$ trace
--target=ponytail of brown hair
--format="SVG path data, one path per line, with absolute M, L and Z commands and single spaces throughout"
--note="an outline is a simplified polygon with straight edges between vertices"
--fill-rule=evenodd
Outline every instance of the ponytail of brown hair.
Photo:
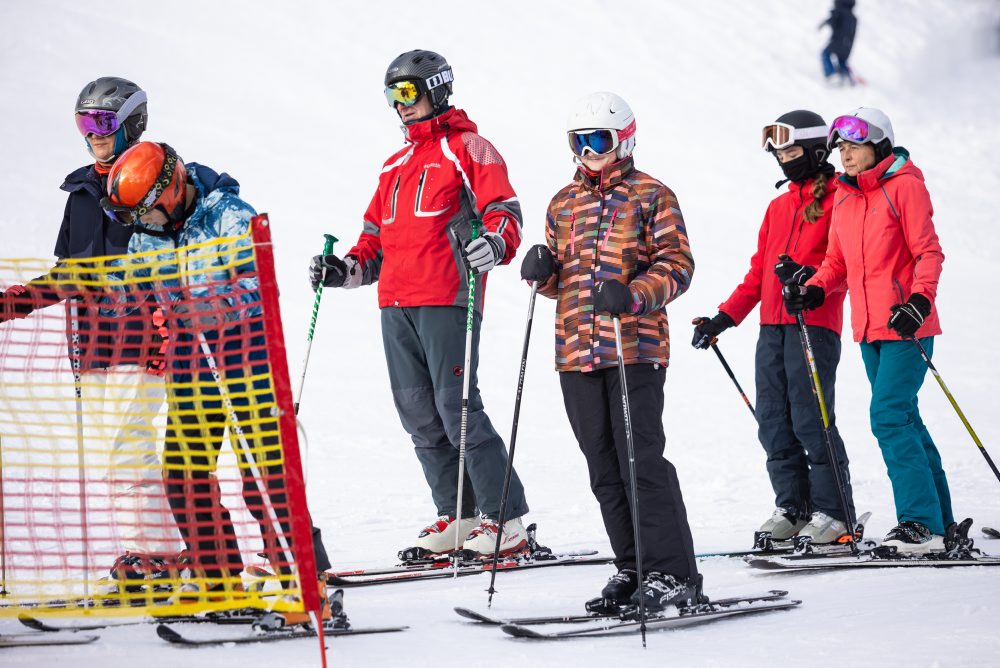
M 804 212 L 804 217 L 807 222 L 812 223 L 816 222 L 823 214 L 822 200 L 827 193 L 827 186 L 829 178 L 826 173 L 819 173 L 814 180 L 812 188 L 813 201 L 807 206 Z

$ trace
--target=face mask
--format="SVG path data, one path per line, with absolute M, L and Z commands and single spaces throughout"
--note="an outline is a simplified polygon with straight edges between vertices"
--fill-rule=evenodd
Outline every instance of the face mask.
M 790 161 L 779 164 L 786 178 L 791 181 L 798 183 L 803 182 L 813 176 L 816 171 L 816 166 L 807 153 Z

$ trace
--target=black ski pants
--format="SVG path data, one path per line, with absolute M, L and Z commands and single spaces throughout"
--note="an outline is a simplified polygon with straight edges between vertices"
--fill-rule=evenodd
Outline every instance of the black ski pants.
M 797 325 L 762 325 L 756 351 L 756 413 L 759 439 L 767 455 L 767 469 L 775 495 L 775 505 L 805 520 L 814 511 L 820 511 L 841 521 L 845 519 L 816 401 Z M 841 352 L 841 342 L 838 334 L 824 327 L 811 326 L 809 332 L 830 422 L 832 438 L 848 503 L 853 511 L 853 501 L 846 450 L 836 426 L 834 409 L 836 372 Z
M 664 458 L 665 440 L 663 425 L 665 366 L 641 363 L 625 366 L 634 446 L 639 519 L 643 554 L 642 561 L 644 572 L 656 571 L 682 578 L 697 576 L 693 543 L 675 467 Z M 587 460 L 591 488 L 598 502 L 615 557 L 615 564 L 619 569 L 636 567 L 629 464 L 619 369 L 612 368 L 588 372 L 560 372 L 560 380 L 567 414 L 580 447 Z

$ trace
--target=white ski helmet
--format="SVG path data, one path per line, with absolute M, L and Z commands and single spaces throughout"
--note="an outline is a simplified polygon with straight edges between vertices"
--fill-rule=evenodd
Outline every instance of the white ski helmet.
M 634 151 L 636 126 L 634 114 L 628 104 L 618 95 L 608 92 L 594 92 L 574 102 L 567 124 L 567 131 L 572 151 L 579 157 L 588 151 L 597 154 L 607 153 L 614 149 L 619 160 L 628 157 Z M 604 145 L 593 142 L 591 146 L 587 141 L 573 141 L 588 133 L 588 131 L 611 130 Z M 609 146 L 603 151 L 596 150 L 605 146 Z
M 873 108 L 859 107 L 849 114 L 837 117 L 830 126 L 827 144 L 831 150 L 842 140 L 860 143 L 873 143 L 878 160 L 888 156 L 895 145 L 894 133 L 890 119 L 883 111 Z M 850 123 L 854 117 L 864 122 L 863 126 Z

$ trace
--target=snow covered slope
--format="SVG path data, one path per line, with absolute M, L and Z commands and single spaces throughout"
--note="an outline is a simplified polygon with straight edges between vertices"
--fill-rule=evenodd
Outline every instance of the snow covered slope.
M 541 242 L 545 204 L 573 173 L 562 127 L 570 101 L 592 90 L 613 89 L 630 102 L 638 119 L 637 165 L 670 185 L 680 198 L 698 267 L 691 291 L 670 308 L 675 340 L 667 388 L 668 454 L 679 470 L 698 551 L 742 547 L 773 506 L 754 424 L 713 356 L 688 347 L 691 317 L 711 314 L 744 274 L 779 169 L 759 147 L 759 128 L 788 109 L 806 107 L 831 118 L 861 105 L 882 107 L 928 181 L 946 260 L 938 304 L 945 333 L 936 346 L 936 363 L 987 447 L 1000 459 L 1000 350 L 992 335 L 1000 322 L 996 286 L 996 193 L 1000 191 L 998 5 L 987 0 L 863 0 L 857 9 L 859 31 L 852 62 L 869 86 L 831 90 L 820 81 L 818 55 L 827 33 L 816 31 L 831 3 L 772 0 L 713 2 L 432 3 L 234 2 L 119 3 L 113 6 L 37 0 L 0 3 L 0 89 L 4 96 L 6 160 L 0 185 L 0 257 L 50 257 L 65 199 L 57 186 L 88 157 L 70 116 L 77 91 L 96 75 L 119 74 L 139 82 L 150 94 L 149 139 L 169 142 L 183 156 L 237 176 L 245 198 L 273 220 L 292 373 L 300 368 L 311 300 L 304 267 L 329 231 L 352 245 L 382 162 L 402 141 L 380 89 L 385 65 L 399 52 L 420 47 L 443 52 L 455 68 L 455 104 L 464 108 L 504 155 L 526 215 L 525 244 Z M 848 638 L 863 664 L 913 656 L 915 664 L 988 665 L 1000 657 L 1000 573 L 973 570 L 758 577 L 736 563 L 717 560 L 703 565 L 708 591 L 715 596 L 784 586 L 806 601 L 803 609 L 652 637 L 645 653 L 634 638 L 532 647 L 456 621 L 450 607 L 485 604 L 483 578 L 349 591 L 347 608 L 356 624 L 408 623 L 405 635 L 332 640 L 330 658 L 338 665 L 507 665 L 517 661 L 702 665 L 760 664 L 779 651 L 823 664 L 842 663 Z M 315 521 L 325 530 L 336 565 L 387 564 L 433 513 L 411 444 L 395 418 L 384 365 L 374 289 L 326 293 L 301 413 L 309 435 L 309 496 Z M 552 362 L 551 301 L 538 301 L 516 460 L 542 541 L 554 547 L 608 547 L 583 463 L 564 417 Z M 315 642 L 191 652 L 169 648 L 146 629 L 105 633 L 99 644 L 77 649 L 7 650 L 2 665 L 135 665 L 314 665 Z M 486 406 L 501 434 L 509 431 L 528 291 L 517 279 L 519 260 L 491 276 L 479 372 Z M 868 388 L 856 345 L 846 338 L 837 392 L 839 425 L 850 453 L 857 508 L 875 512 L 871 530 L 878 535 L 896 522 L 884 466 L 868 425 Z M 955 514 L 1000 524 L 1000 489 L 939 389 L 930 378 L 921 397 L 923 416 L 938 444 L 951 480 Z M 502 576 L 497 602 L 499 613 L 575 610 L 607 577 L 608 568 L 588 567 Z M 745 388 L 752 392 L 754 316 L 720 343 Z

